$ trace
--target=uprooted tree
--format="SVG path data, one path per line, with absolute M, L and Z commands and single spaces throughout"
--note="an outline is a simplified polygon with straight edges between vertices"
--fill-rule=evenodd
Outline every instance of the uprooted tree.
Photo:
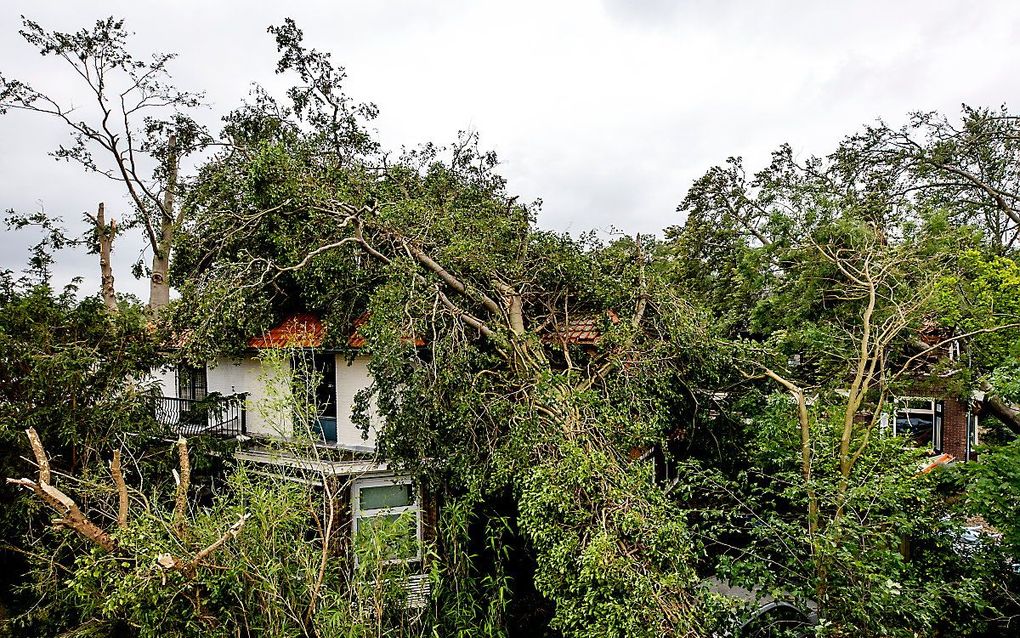
M 937 168 L 921 156 L 875 158 L 851 153 L 860 138 L 850 138 L 834 156 L 797 161 L 789 148 L 780 149 L 769 168 L 748 179 L 737 160 L 698 181 L 684 204 L 692 217 L 663 244 L 641 237 L 604 243 L 538 231 L 533 225 L 536 208 L 518 203 L 470 133 L 445 150 L 428 146 L 393 157 L 354 132 L 374 110 L 348 102 L 322 54 L 300 48 L 300 32 L 291 23 L 274 31 L 288 67 L 299 72 L 307 87 L 293 112 L 265 97 L 228 117 L 229 136 L 247 135 L 244 152 L 216 157 L 203 168 L 189 199 L 193 219 L 181 236 L 179 265 L 184 297 L 176 319 L 197 329 L 192 347 L 196 358 L 269 325 L 275 315 L 298 308 L 319 311 L 333 327 L 333 344 L 342 347 L 355 316 L 370 317 L 361 329 L 373 358 L 374 396 L 387 422 L 380 443 L 385 454 L 408 464 L 453 500 L 482 500 L 503 490 L 512 495 L 518 526 L 537 562 L 534 585 L 555 607 L 552 625 L 577 635 L 694 631 L 700 618 L 693 585 L 694 545 L 682 520 L 689 502 L 671 499 L 636 455 L 703 431 L 704 404 L 715 401 L 713 388 L 738 382 L 739 371 L 769 377 L 801 404 L 787 414 L 800 431 L 795 475 L 807 506 L 785 529 L 804 549 L 787 556 L 799 578 L 767 582 L 815 598 L 828 621 L 850 627 L 869 618 L 876 632 L 890 631 L 901 616 L 873 585 L 901 572 L 928 605 L 911 618 L 919 625 L 938 622 L 932 609 L 957 595 L 974 595 L 975 580 L 960 576 L 966 587 L 924 590 L 933 560 L 900 567 L 892 524 L 913 507 L 924 513 L 916 532 L 940 544 L 939 499 L 930 483 L 907 483 L 918 457 L 875 433 L 892 390 L 932 371 L 916 369 L 933 349 L 917 341 L 918 330 L 933 320 L 953 338 L 978 347 L 994 336 L 1015 334 L 1016 322 L 976 307 L 954 280 L 964 268 L 959 247 L 1008 251 L 1011 214 L 979 183 L 948 184 L 944 172 L 964 165 L 973 154 L 941 155 Z M 997 136 L 968 138 L 1009 164 L 1009 148 Z M 699 297 L 721 321 L 721 336 L 689 300 Z M 783 418 L 778 404 L 749 414 L 752 420 Z M 865 524 L 875 493 L 889 513 Z M 762 441 L 760 464 L 786 440 Z M 990 123 L 985 113 L 967 113 L 971 129 Z M 783 482 L 770 508 L 790 506 Z M 880 547 L 864 565 L 858 558 L 872 542 Z M 801 362 L 794 373 L 780 368 L 790 356 Z M 337 144 L 337 129 L 362 144 Z M 966 384 L 958 368 L 937 371 Z M 960 309 L 968 320 L 950 323 L 951 309 Z M 758 343 L 737 346 L 720 336 Z M 867 592 L 870 604 L 853 606 Z

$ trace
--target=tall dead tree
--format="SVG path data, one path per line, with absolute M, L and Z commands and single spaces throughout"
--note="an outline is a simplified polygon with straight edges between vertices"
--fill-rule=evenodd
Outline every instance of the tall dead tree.
M 175 191 L 178 185 L 178 164 L 176 135 L 171 133 L 168 140 L 166 162 L 166 181 L 157 239 L 152 245 L 153 252 L 150 281 L 150 308 L 160 308 L 169 303 L 169 284 L 168 275 L 170 264 L 170 253 L 175 232 L 182 222 L 180 210 L 175 214 Z

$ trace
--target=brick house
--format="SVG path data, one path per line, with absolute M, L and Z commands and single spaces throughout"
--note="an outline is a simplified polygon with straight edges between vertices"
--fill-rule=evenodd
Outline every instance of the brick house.
M 977 457 L 974 451 L 979 442 L 979 430 L 978 417 L 982 403 L 975 399 L 964 399 L 942 395 L 938 391 L 930 390 L 913 392 L 908 396 L 900 396 L 890 402 L 889 409 L 882 417 L 882 428 L 889 434 L 906 437 L 919 447 L 928 447 L 933 454 L 949 454 L 956 460 L 972 460 Z

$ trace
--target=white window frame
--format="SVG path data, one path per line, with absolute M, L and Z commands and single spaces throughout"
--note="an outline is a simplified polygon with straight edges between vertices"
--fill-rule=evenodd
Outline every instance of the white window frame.
M 979 431 L 980 425 L 978 417 L 974 410 L 973 402 L 970 402 L 966 414 L 966 432 L 967 438 L 966 449 L 968 458 L 966 460 L 970 461 L 970 456 L 979 445 Z
M 360 507 L 360 491 L 365 488 L 378 487 L 388 487 L 396 485 L 413 485 L 412 479 L 408 476 L 388 477 L 373 477 L 356 479 L 351 485 L 352 541 L 352 550 L 355 568 L 358 564 L 358 554 L 356 546 L 360 519 L 391 515 L 399 515 L 408 512 L 413 512 L 415 516 L 416 540 L 416 553 L 413 557 L 405 558 L 393 558 L 382 561 L 383 565 L 406 564 L 422 561 L 422 518 L 420 490 L 412 492 L 414 499 L 412 505 L 396 507 L 375 509 L 363 512 Z
M 956 361 L 960 360 L 961 356 L 961 349 L 959 340 L 953 340 L 947 345 L 948 351 L 948 358 L 952 361 Z
M 897 416 L 902 413 L 930 414 L 932 418 L 932 450 L 942 451 L 943 446 L 944 407 L 941 412 L 938 407 L 941 400 L 933 397 L 904 396 L 895 398 L 893 402 L 893 411 L 891 417 L 892 432 L 893 436 L 899 436 L 897 429 Z M 926 409 L 906 407 L 912 402 L 926 402 L 930 406 Z

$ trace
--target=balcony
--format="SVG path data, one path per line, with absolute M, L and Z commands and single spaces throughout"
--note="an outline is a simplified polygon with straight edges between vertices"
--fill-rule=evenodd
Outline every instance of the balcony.
M 188 437 L 202 435 L 211 435 L 231 438 L 247 434 L 246 411 L 246 394 L 219 395 L 214 393 L 199 400 L 159 396 L 151 398 L 151 407 L 155 420 L 175 434 Z

